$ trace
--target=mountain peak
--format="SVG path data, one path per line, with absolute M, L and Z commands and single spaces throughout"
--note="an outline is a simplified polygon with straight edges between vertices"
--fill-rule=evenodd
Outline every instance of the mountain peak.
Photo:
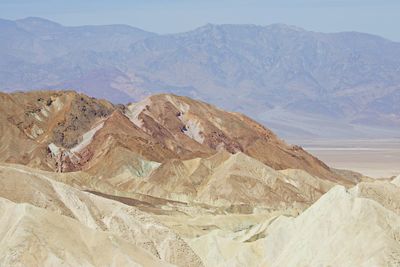
M 25 18 L 16 20 L 14 21 L 18 24 L 27 25 L 32 25 L 43 27 L 62 27 L 62 25 L 53 21 L 39 17 L 27 17 Z
M 242 28 L 240 29 L 249 28 L 259 28 L 263 27 L 258 25 L 252 24 L 218 24 L 208 23 L 195 29 L 192 31 L 206 31 L 222 29 L 227 29 Z
M 216 30 L 227 29 L 225 30 L 244 29 L 259 29 L 276 30 L 297 31 L 306 31 L 305 29 L 292 25 L 282 23 L 278 23 L 267 25 L 245 24 L 218 24 L 208 23 L 195 29 L 192 31 L 198 31 L 202 32 Z
M 292 25 L 290 25 L 282 23 L 274 23 L 276 24 L 272 24 L 265 26 L 266 28 L 275 29 L 283 30 L 298 31 L 298 32 L 302 31 L 306 31 L 306 30 L 300 27 Z

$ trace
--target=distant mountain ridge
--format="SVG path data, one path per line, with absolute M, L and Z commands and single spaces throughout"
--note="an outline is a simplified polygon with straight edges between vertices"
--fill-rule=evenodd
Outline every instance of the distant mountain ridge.
M 246 113 L 284 136 L 328 137 L 393 136 L 400 128 L 399 98 L 400 94 L 400 44 L 374 35 L 354 32 L 335 33 L 331 34 L 312 32 L 292 26 L 277 24 L 266 26 L 244 25 L 207 25 L 185 33 L 160 35 L 123 25 L 66 27 L 40 18 L 29 18 L 15 21 L 0 20 L 0 37 L 3 41 L 0 45 L 0 91 L 61 88 L 77 89 L 89 95 L 108 99 L 115 103 L 124 103 L 134 100 L 140 100 L 150 94 L 164 92 L 190 96 L 218 105 L 226 109 Z

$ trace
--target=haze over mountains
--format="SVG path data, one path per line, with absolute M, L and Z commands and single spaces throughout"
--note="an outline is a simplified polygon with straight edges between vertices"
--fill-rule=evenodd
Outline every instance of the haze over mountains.
M 2 59 L 0 66 L 0 90 L 5 91 L 40 89 L 76 89 L 89 95 L 108 99 L 116 103 L 125 103 L 132 100 L 139 100 L 152 93 L 167 92 L 194 97 L 233 111 L 239 111 L 249 115 L 282 134 L 292 138 L 321 136 L 326 137 L 397 137 L 400 126 L 400 44 L 372 35 L 353 32 L 327 34 L 307 31 L 303 29 L 280 24 L 265 26 L 243 25 L 207 25 L 186 33 L 159 35 L 124 25 L 67 27 L 39 18 L 29 18 L 15 21 L 0 20 L 0 55 Z

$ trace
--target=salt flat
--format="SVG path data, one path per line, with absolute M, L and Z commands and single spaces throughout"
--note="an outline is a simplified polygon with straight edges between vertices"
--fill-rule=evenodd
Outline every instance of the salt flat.
M 326 163 L 333 168 L 346 169 L 356 171 L 368 176 L 375 178 L 391 177 L 400 174 L 400 139 L 378 139 L 334 140 L 319 139 L 315 140 L 296 140 L 295 142 L 302 145 L 305 149 Z M 291 142 L 295 143 L 292 139 Z

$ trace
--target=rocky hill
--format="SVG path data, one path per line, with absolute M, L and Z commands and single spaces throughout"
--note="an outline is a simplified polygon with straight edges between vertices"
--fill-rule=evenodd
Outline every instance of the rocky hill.
M 221 150 L 233 154 L 242 152 L 275 169 L 302 169 L 312 174 L 329 180 L 346 182 L 344 178 L 332 171 L 322 162 L 305 151 L 300 147 L 287 144 L 266 128 L 242 114 L 227 112 L 208 104 L 183 97 L 165 94 L 151 96 L 140 102 L 127 105 L 114 105 L 106 101 L 92 98 L 73 92 L 38 91 L 26 93 L 1 94 L 2 123 L 2 142 L 5 146 L 2 150 L 1 159 L 6 162 L 27 164 L 31 166 L 60 171 L 92 170 L 93 172 L 106 161 L 111 162 L 118 161 L 114 168 L 124 168 L 122 161 L 128 157 L 139 156 L 147 160 L 161 163 L 168 159 L 191 159 L 211 156 Z M 12 150 L 8 144 L 18 144 Z

